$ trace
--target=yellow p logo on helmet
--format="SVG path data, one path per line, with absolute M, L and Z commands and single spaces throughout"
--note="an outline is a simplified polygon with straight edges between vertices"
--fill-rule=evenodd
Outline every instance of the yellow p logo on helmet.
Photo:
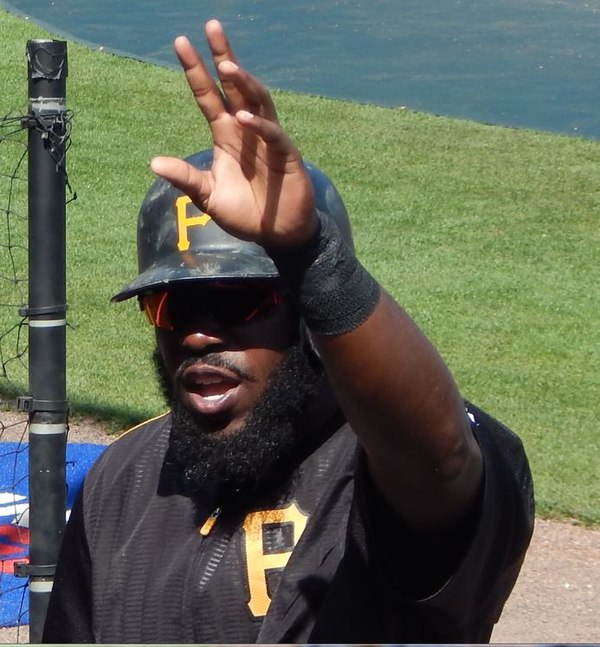
M 192 215 L 188 215 L 188 205 L 193 204 L 191 198 L 185 194 L 177 198 L 175 202 L 178 235 L 177 246 L 178 250 L 182 252 L 188 250 L 190 246 L 188 234 L 188 228 L 194 226 L 205 226 L 211 220 L 210 216 L 202 212 L 199 212 Z

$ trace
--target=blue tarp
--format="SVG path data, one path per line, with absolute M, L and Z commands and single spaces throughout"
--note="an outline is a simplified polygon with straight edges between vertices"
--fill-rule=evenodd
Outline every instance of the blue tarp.
M 28 553 L 29 534 L 28 527 L 28 445 L 23 443 L 0 442 L 0 626 L 5 627 L 28 624 L 28 598 L 25 580 L 14 576 L 13 571 L 15 561 L 25 561 Z M 76 495 L 87 471 L 105 448 L 105 445 L 71 443 L 67 445 L 66 456 L 67 510 L 71 509 Z

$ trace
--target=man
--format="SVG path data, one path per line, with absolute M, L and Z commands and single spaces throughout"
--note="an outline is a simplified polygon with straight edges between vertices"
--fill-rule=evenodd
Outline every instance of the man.
M 508 430 L 475 407 L 465 405 L 443 361 L 407 315 L 361 266 L 353 254 L 347 216 L 339 195 L 323 174 L 305 163 L 280 126 L 267 90 L 239 67 L 219 22 L 209 21 L 206 34 L 222 89 L 222 95 L 189 40 L 179 37 L 174 44 L 192 92 L 210 128 L 214 149 L 187 159 L 155 158 L 151 167 L 160 178 L 147 193 L 138 222 L 139 274 L 114 300 L 137 297 L 156 332 L 156 365 L 172 412 L 140 426 L 113 443 L 90 472 L 68 523 L 43 638 L 47 642 L 359 643 L 486 642 L 515 581 L 531 534 L 533 512 L 530 476 L 521 444 Z

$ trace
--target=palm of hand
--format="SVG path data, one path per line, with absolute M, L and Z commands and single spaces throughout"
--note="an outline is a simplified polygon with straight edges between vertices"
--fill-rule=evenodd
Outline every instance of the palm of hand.
M 283 246 L 300 244 L 306 241 L 314 231 L 312 200 L 312 188 L 302 166 L 302 161 L 286 155 L 273 155 L 259 139 L 249 143 L 247 137 L 236 146 L 218 145 L 215 141 L 214 158 L 209 180 L 211 186 L 209 195 L 202 208 L 224 229 L 240 239 L 255 241 L 264 246 Z

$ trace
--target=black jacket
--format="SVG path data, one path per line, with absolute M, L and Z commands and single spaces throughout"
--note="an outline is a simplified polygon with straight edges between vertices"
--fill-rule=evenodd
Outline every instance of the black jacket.
M 465 537 L 464 547 L 449 574 L 440 579 L 440 563 L 435 550 L 414 540 L 403 530 L 371 487 L 364 465 L 364 458 L 352 431 L 345 424 L 305 460 L 282 486 L 245 513 L 214 510 L 181 494 L 166 460 L 170 419 L 168 415 L 145 423 L 111 445 L 90 471 L 71 514 L 48 612 L 43 642 L 182 643 L 480 643 L 488 640 L 517 576 L 533 530 L 533 500 L 530 473 L 520 441 L 506 428 L 471 405 L 472 427 L 484 454 L 485 478 L 478 514 Z

